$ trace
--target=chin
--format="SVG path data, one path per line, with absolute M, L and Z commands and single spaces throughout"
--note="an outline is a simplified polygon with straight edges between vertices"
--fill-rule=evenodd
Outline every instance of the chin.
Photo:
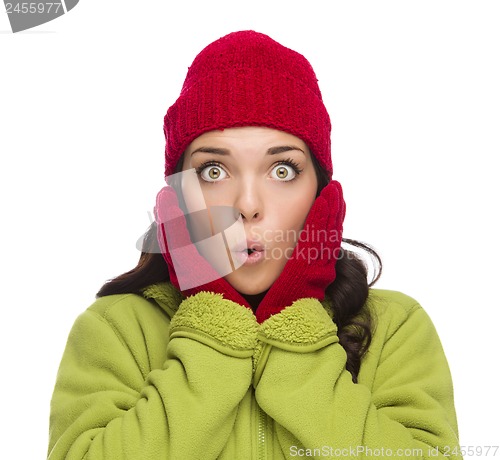
M 224 277 L 232 286 L 235 289 L 240 293 L 244 295 L 256 295 L 261 293 L 269 289 L 275 280 L 276 279 L 264 279 L 260 280 L 253 276 L 242 276 L 242 274 L 235 271 Z

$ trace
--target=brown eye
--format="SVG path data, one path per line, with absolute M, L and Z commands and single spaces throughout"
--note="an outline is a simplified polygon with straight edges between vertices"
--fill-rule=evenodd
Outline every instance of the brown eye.
M 211 179 L 218 179 L 220 175 L 220 170 L 217 168 L 210 168 L 208 174 Z
M 295 175 L 296 174 L 294 170 L 291 166 L 281 164 L 276 166 L 273 170 L 272 174 L 273 178 L 284 181 L 289 181 L 293 179 L 294 179 Z
M 226 177 L 225 174 L 226 174 L 222 168 L 218 166 L 213 165 L 209 165 L 202 170 L 200 174 L 203 180 L 209 182 L 215 182 L 220 180 L 221 179 Z
M 288 175 L 288 171 L 287 169 L 283 167 L 279 167 L 276 172 L 276 173 L 278 177 L 283 179 L 287 177 Z

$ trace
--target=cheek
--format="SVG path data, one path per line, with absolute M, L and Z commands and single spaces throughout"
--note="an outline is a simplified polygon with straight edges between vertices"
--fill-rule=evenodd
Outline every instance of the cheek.
M 310 203 L 308 201 L 304 200 L 297 202 L 290 201 L 289 202 L 280 204 L 279 206 L 276 206 L 273 213 L 275 225 L 275 229 L 288 230 L 298 230 L 302 229 L 304 223 L 310 207 Z
M 180 181 L 181 188 L 181 192 L 188 212 L 193 212 L 201 210 L 205 208 L 205 204 L 204 195 L 202 191 L 199 183 L 198 178 L 194 170 L 190 169 L 182 172 L 181 183 Z
M 192 210 L 197 210 L 212 206 L 230 206 L 235 193 L 234 185 L 222 183 L 213 184 L 205 183 L 196 176 L 198 175 L 194 174 L 188 178 L 183 178 L 183 185 L 182 190 L 187 209 L 192 212 Z
M 212 236 L 212 229 L 210 220 L 207 212 L 206 201 L 204 194 L 201 189 L 196 175 L 191 172 L 187 172 L 182 177 L 181 190 L 187 213 L 186 218 L 192 241 L 197 242 Z
M 296 196 L 290 196 L 285 200 L 275 203 L 269 211 L 268 218 L 262 223 L 261 234 L 263 239 L 270 251 L 269 257 L 280 272 L 286 262 L 291 256 L 310 209 L 315 199 L 315 190 L 311 194 Z
M 291 189 L 279 200 L 273 203 L 272 215 L 277 228 L 294 230 L 298 231 L 302 229 L 309 211 L 315 200 L 316 186 L 312 181 L 308 186 L 295 189 Z

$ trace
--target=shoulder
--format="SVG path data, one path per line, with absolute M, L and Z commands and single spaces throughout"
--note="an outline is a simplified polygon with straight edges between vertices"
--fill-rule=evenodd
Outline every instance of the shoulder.
M 88 309 L 104 318 L 109 318 L 117 314 L 122 315 L 124 311 L 132 311 L 141 314 L 148 315 L 160 311 L 172 318 L 183 298 L 179 291 L 173 287 L 171 283 L 165 282 L 159 282 L 148 286 L 142 290 L 142 295 L 131 293 L 116 294 L 98 297 Z
M 151 313 L 151 310 L 155 308 L 152 302 L 137 294 L 128 293 L 126 294 L 117 294 L 98 297 L 87 309 L 88 311 L 100 316 L 105 319 L 108 319 L 124 313 L 133 311 L 142 313 L 147 315 Z
M 386 339 L 400 329 L 410 329 L 414 331 L 425 329 L 430 330 L 434 330 L 434 326 L 428 314 L 416 299 L 406 294 L 396 290 L 378 289 L 371 288 L 369 294 L 366 304 L 366 307 L 369 311 L 376 329 L 383 330 Z
M 145 298 L 139 294 L 118 294 L 105 296 L 97 298 L 86 310 L 83 315 L 90 315 L 107 324 L 114 330 L 116 334 L 122 337 L 132 335 L 134 331 L 141 335 L 146 331 L 159 330 L 164 331 L 170 323 L 170 318 L 167 314 L 154 300 Z
M 378 289 L 370 288 L 367 301 L 367 305 L 374 313 L 381 314 L 387 314 L 405 317 L 410 315 L 415 310 L 422 307 L 416 299 L 406 294 L 396 290 Z

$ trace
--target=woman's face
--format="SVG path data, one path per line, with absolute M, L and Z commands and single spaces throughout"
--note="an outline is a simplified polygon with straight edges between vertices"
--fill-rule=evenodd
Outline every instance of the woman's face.
M 240 212 L 248 244 L 258 249 L 251 254 L 245 249 L 241 254 L 243 265 L 224 277 L 240 293 L 250 295 L 258 294 L 268 289 L 281 273 L 296 244 L 307 215 L 315 199 L 318 184 L 309 149 L 303 141 L 294 135 L 264 127 L 242 127 L 207 132 L 195 139 L 185 151 L 182 171 L 195 168 L 206 206 L 230 206 Z M 196 209 L 196 197 L 190 196 L 190 188 L 183 183 L 182 190 L 188 213 Z

